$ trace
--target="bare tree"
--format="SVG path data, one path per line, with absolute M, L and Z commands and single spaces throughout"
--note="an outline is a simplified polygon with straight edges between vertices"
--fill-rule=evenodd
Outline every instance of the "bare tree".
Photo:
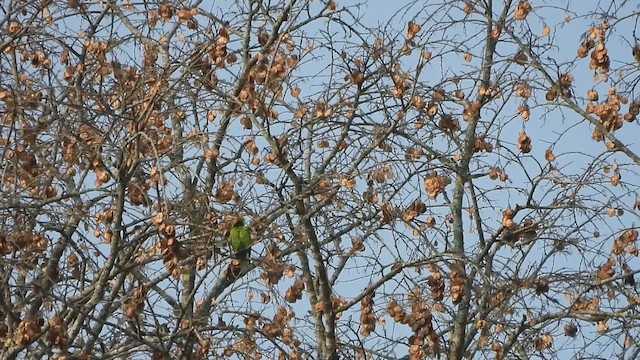
M 639 271 L 637 231 L 640 154 L 637 147 L 640 69 L 639 10 L 630 0 L 594 3 L 567 1 L 561 9 L 555 1 L 421 1 L 385 5 L 386 19 L 372 13 L 381 4 L 325 1 L 128 1 L 68 2 L 6 0 L 0 3 L 0 187 L 0 280 L 0 356 L 4 359 L 236 358 L 320 359 L 607 358 L 635 359 L 640 353 L 640 297 L 634 277 Z M 229 230 L 240 216 L 253 231 L 250 261 L 239 261 L 227 244 Z

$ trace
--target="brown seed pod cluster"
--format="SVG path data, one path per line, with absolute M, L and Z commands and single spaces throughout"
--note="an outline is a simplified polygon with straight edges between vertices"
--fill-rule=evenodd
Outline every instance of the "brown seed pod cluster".
M 58 315 L 49 319 L 49 323 L 48 340 L 51 345 L 56 348 L 61 349 L 66 349 L 69 343 L 69 336 L 67 332 L 67 328 L 64 322 L 64 318 Z
M 549 280 L 545 278 L 542 278 L 537 281 L 535 285 L 535 291 L 536 295 L 546 294 L 549 290 Z
M 598 279 L 603 281 L 611 278 L 615 275 L 615 271 L 614 267 L 616 263 L 616 262 L 615 258 L 611 257 L 612 258 L 609 258 L 607 262 L 598 269 L 597 274 Z
M 502 221 L 502 225 L 506 228 L 513 228 L 517 226 L 517 225 L 513 220 L 516 214 L 515 210 L 508 208 L 503 213 Z
M 347 303 L 346 299 L 340 298 L 332 295 L 329 303 L 321 300 L 318 301 L 314 304 L 313 309 L 314 313 L 320 315 L 326 314 L 331 312 L 331 309 L 337 309 L 343 306 Z M 336 312 L 335 315 L 336 319 L 338 319 L 342 316 L 342 312 Z
M 352 247 L 350 253 L 352 256 L 359 252 L 364 252 L 366 249 L 363 238 L 361 237 L 354 237 L 351 239 Z
M 514 56 L 513 61 L 517 64 L 523 66 L 527 64 L 529 62 L 529 58 L 527 54 L 523 51 L 521 50 Z
M 602 321 L 598 321 L 597 324 L 597 331 L 601 334 L 603 334 L 609 331 L 609 328 L 607 324 L 606 325 L 606 320 Z
M 463 9 L 463 10 L 467 15 L 472 13 L 474 9 L 474 8 L 471 2 L 467 1 L 465 1 L 465 5 Z
M 430 288 L 432 297 L 434 301 L 440 301 L 444 300 L 445 284 L 443 275 L 438 266 L 434 264 L 430 264 L 429 269 L 432 274 L 427 278 L 427 283 Z
M 509 301 L 514 290 L 508 286 L 502 285 L 492 292 L 492 296 L 490 300 L 491 307 L 503 307 L 508 310 L 510 308 L 508 304 L 508 299 Z
M 235 181 L 221 181 L 218 186 L 214 195 L 217 201 L 224 204 L 232 200 L 236 201 L 240 198 L 237 192 L 234 187 L 235 185 Z
M 297 348 L 300 344 L 300 340 L 295 339 L 293 329 L 288 325 L 295 316 L 295 312 L 287 310 L 284 306 L 279 306 L 271 322 L 267 322 L 262 325 L 262 330 L 266 336 L 272 339 L 280 339 L 283 343 L 292 348 Z
M 407 29 L 407 41 L 412 41 L 417 34 L 422 28 L 420 25 L 412 21 L 411 20 L 408 24 Z
M 417 160 L 421 158 L 425 155 L 423 149 L 414 147 L 410 147 L 406 149 L 405 154 L 405 159 L 408 160 Z
M 414 335 L 409 338 L 410 349 L 409 350 L 410 359 L 424 359 L 425 355 L 435 355 L 440 353 L 440 346 L 438 336 L 433 327 L 432 315 L 426 303 L 420 298 L 413 294 L 409 296 L 412 303 L 412 316 L 409 324 L 414 332 Z M 430 350 L 430 354 L 425 351 L 425 345 L 428 350 Z
M 360 334 L 365 337 L 370 335 L 375 330 L 376 324 L 376 319 L 373 307 L 374 303 L 373 301 L 374 293 L 366 296 L 361 300 L 360 322 L 361 322 Z
M 595 141 L 600 142 L 604 140 L 604 133 L 599 128 L 595 128 L 592 134 L 592 139 Z
M 599 311 L 600 307 L 600 301 L 598 297 L 592 297 L 591 299 L 587 299 L 582 297 L 578 297 L 573 300 L 571 307 L 570 306 L 571 311 L 580 312 L 595 312 Z
M 198 340 L 198 345 L 193 355 L 194 359 L 199 360 L 206 359 L 209 352 L 211 348 L 211 341 L 208 339 L 203 339 L 205 338 Z
M 523 131 L 519 133 L 518 140 L 518 147 L 524 154 L 531 152 L 532 148 L 531 142 L 531 138 Z
M 545 160 L 546 160 L 551 163 L 552 162 L 554 162 L 556 158 L 551 149 L 547 149 L 546 151 L 545 149 Z
M 475 101 L 466 104 L 463 113 L 463 120 L 465 121 L 469 121 L 477 117 L 481 107 L 481 103 L 477 101 Z
M 150 188 L 148 182 L 138 179 L 132 179 L 127 186 L 127 196 L 132 204 L 137 205 L 148 206 L 150 202 L 148 197 L 147 192 Z
M 611 185 L 615 187 L 616 186 L 618 185 L 621 179 L 621 175 L 619 171 L 615 171 L 610 180 Z
M 9 234 L 4 232 L 0 233 L 0 255 L 2 256 L 14 253 L 20 251 L 24 253 L 25 255 L 30 254 L 40 253 L 46 250 L 49 241 L 47 237 L 41 234 L 28 231 L 14 231 Z
M 477 153 L 478 152 L 484 151 L 489 152 L 489 153 L 493 151 L 494 146 L 490 143 L 485 140 L 486 136 L 485 134 L 481 134 L 476 137 L 474 144 L 474 148 L 473 151 Z
M 40 334 L 45 323 L 44 319 L 41 317 L 30 317 L 26 318 L 20 322 L 16 331 L 14 335 L 13 342 L 20 346 L 25 346 L 35 341 Z
M 417 217 L 425 213 L 427 209 L 425 204 L 419 199 L 415 201 L 404 211 L 403 218 L 403 220 L 408 223 L 412 221 Z
M 434 199 L 445 190 L 445 187 L 451 183 L 451 179 L 447 176 L 441 175 L 437 175 L 436 171 L 431 171 L 424 181 L 424 186 L 427 191 L 430 198 Z
M 555 101 L 559 97 L 571 97 L 572 95 L 571 87 L 574 80 L 573 75 L 566 73 L 561 75 L 559 79 L 556 82 L 546 94 L 545 97 L 547 101 Z
M 443 114 L 438 124 L 438 127 L 442 130 L 448 130 L 453 132 L 457 132 L 461 130 L 460 124 L 457 118 L 453 118 L 451 115 L 447 114 Z
M 450 293 L 453 303 L 456 304 L 460 303 L 463 299 L 465 291 L 466 285 L 466 276 L 462 264 L 457 264 L 453 269 L 449 275 L 450 283 Z
M 282 100 L 285 96 L 283 82 L 292 69 L 296 67 L 299 61 L 299 53 L 295 51 L 298 47 L 290 34 L 284 33 L 274 40 L 265 32 L 258 32 L 257 40 L 263 51 L 255 55 L 255 63 L 243 76 L 245 80 L 238 94 L 238 98 L 255 116 L 270 120 L 278 119 L 278 114 L 273 108 L 269 99 L 273 98 Z M 213 91 L 218 82 L 215 70 L 238 61 L 238 55 L 228 47 L 231 42 L 231 30 L 226 27 L 221 27 L 213 45 L 208 46 L 193 67 L 197 70 L 201 70 L 202 78 L 195 83 Z M 243 116 L 244 106 L 237 106 L 232 109 L 233 114 Z M 296 117 L 301 119 L 309 109 L 302 110 L 296 113 Z M 323 111 L 321 115 L 328 118 L 332 110 L 329 106 L 328 111 Z M 292 92 L 293 97 L 299 96 L 300 91 L 295 88 Z M 250 124 L 244 121 L 242 126 L 249 128 Z
M 531 114 L 529 106 L 525 103 L 520 105 L 519 104 L 518 111 L 519 113 L 522 118 L 525 122 L 529 120 Z
M 409 301 L 411 304 L 411 314 L 407 314 L 403 307 L 395 300 L 393 300 L 387 304 L 387 310 L 389 314 L 396 322 L 409 325 L 414 333 L 409 339 L 410 351 L 409 349 L 409 360 L 420 360 L 425 359 L 428 354 L 426 350 L 428 350 L 432 356 L 440 352 L 440 345 L 438 336 L 433 327 L 433 320 L 431 312 L 422 298 L 419 290 L 415 289 L 409 296 Z
M 165 216 L 164 212 L 158 212 L 152 219 L 152 224 L 156 227 L 161 238 L 160 242 L 156 244 L 152 250 L 152 252 L 162 254 L 164 265 L 174 278 L 179 278 L 182 272 L 180 266 L 178 265 L 180 260 L 184 258 L 184 253 L 176 237 L 176 226 L 169 220 Z
M 541 352 L 547 349 L 550 349 L 553 345 L 553 338 L 551 334 L 550 333 L 546 333 L 540 337 L 536 338 L 534 342 L 534 346 L 536 350 L 537 351 Z
M 623 255 L 629 254 L 637 257 L 639 254 L 638 248 L 636 244 L 638 237 L 638 230 L 634 229 L 629 229 L 622 233 L 620 237 L 614 241 L 614 244 L 611 251 L 611 254 L 625 256 Z
M 387 311 L 394 321 L 405 324 L 408 323 L 407 318 L 408 320 L 408 316 L 404 308 L 395 300 L 391 300 L 387 305 Z
M 534 222 L 532 219 L 528 219 L 523 222 L 521 226 L 513 222 L 512 219 L 503 218 L 504 223 L 511 224 L 514 224 L 510 227 L 505 227 L 502 233 L 502 240 L 509 245 L 512 246 L 517 242 L 521 240 L 521 244 L 525 245 L 530 243 L 536 239 L 537 234 L 537 230 L 539 223 Z
M 524 83 L 521 83 L 517 85 L 515 93 L 517 97 L 522 97 L 520 98 L 528 99 L 532 94 L 532 89 L 528 84 Z
M 576 325 L 573 323 L 569 324 L 566 324 L 564 327 L 564 332 L 565 336 L 572 337 L 572 338 L 576 336 L 577 334 L 578 329 Z
M 282 259 L 282 250 L 275 244 L 273 244 L 267 248 L 267 254 L 264 259 L 260 265 L 263 271 L 260 276 L 261 281 L 270 288 L 278 284 L 278 283 L 283 276 L 286 269 L 285 264 Z
M 607 100 L 600 103 L 593 103 L 599 98 L 598 93 L 594 90 L 589 90 L 587 94 L 589 99 L 592 101 L 586 107 L 585 111 L 588 113 L 592 113 L 599 117 L 602 124 L 606 130 L 611 132 L 619 129 L 623 126 L 623 116 L 620 112 L 622 104 L 626 104 L 629 100 L 627 98 L 619 95 L 615 87 L 609 88 Z M 637 112 L 632 103 L 629 107 L 629 112 L 624 116 L 625 120 L 627 118 L 634 119 L 637 114 L 633 114 Z M 594 133 L 593 137 L 595 141 L 604 138 L 600 136 L 601 132 L 599 129 L 599 134 Z
M 498 360 L 504 360 L 505 358 L 504 350 L 504 346 L 500 343 L 499 342 L 495 342 L 491 345 L 491 349 L 495 354 L 495 359 Z
M 286 149 L 286 145 L 288 144 L 288 137 L 284 134 L 276 139 L 277 147 L 270 150 L 272 151 L 265 157 L 266 161 L 279 167 L 283 167 L 289 163 L 288 156 Z
M 524 0 L 519 3 L 516 7 L 515 12 L 515 19 L 518 20 L 525 20 L 528 15 L 532 10 L 532 8 L 528 1 Z
M 407 35 L 404 43 L 401 49 L 403 54 L 408 55 L 411 53 L 411 49 L 415 47 L 416 43 L 414 40 L 416 36 L 421 30 L 422 26 L 418 24 L 413 21 L 409 21 L 407 27 Z
M 326 102 L 322 101 L 317 101 L 314 106 L 312 110 L 312 114 L 314 118 L 323 120 L 328 118 L 332 116 L 334 111 L 333 107 L 327 104 Z
M 623 117 L 626 121 L 631 122 L 635 120 L 640 113 L 640 101 L 633 101 L 629 106 L 628 111 Z
M 179 10 L 177 14 L 179 23 L 186 23 L 188 28 L 193 30 L 198 28 L 197 27 L 197 22 L 195 18 L 194 18 L 198 13 L 198 9 L 196 8 L 183 8 Z
M 400 98 L 411 88 L 411 84 L 410 80 L 413 75 L 409 72 L 403 72 L 400 67 L 400 65 L 396 63 L 394 70 L 391 76 L 394 85 L 391 91 L 391 95 L 395 98 Z
M 579 58 L 585 58 L 591 50 L 591 60 L 589 64 L 589 67 L 592 71 L 597 69 L 600 73 L 605 74 L 610 71 L 610 59 L 608 55 L 608 51 L 605 44 L 605 33 L 609 26 L 606 22 L 599 26 L 595 26 L 590 29 L 588 38 L 584 40 L 578 49 L 577 54 Z
M 396 211 L 396 209 L 392 206 L 390 202 L 385 200 L 382 204 L 381 207 L 381 221 L 384 223 L 389 223 L 395 219 L 397 218 Z
M 131 319 L 137 318 L 140 314 L 144 308 L 145 304 L 146 295 L 147 291 L 140 283 L 137 288 L 133 292 L 132 296 L 125 301 L 123 305 L 123 311 L 126 316 Z
M 299 300 L 302 299 L 303 291 L 305 290 L 305 286 L 304 282 L 300 279 L 297 279 L 294 283 L 286 292 L 285 297 L 285 301 L 289 302 L 290 303 L 294 303 Z
M 213 47 L 210 49 L 209 56 L 213 63 L 218 67 L 224 67 L 227 59 L 228 51 L 227 46 L 230 41 L 230 37 L 229 30 L 225 27 L 221 27 L 218 32 L 218 36 Z
M 19 145 L 12 149 L 6 145 L 6 159 L 5 163 L 8 164 L 4 168 L 3 183 L 4 187 L 7 192 L 27 190 L 31 195 L 46 198 L 56 197 L 57 189 L 52 186 L 43 187 L 38 185 L 40 181 L 38 178 L 42 176 L 41 165 L 32 151 L 27 146 Z
M 258 347 L 255 338 L 255 334 L 251 332 L 246 332 L 243 336 L 239 337 L 236 343 L 225 348 L 222 354 L 222 356 L 226 358 L 230 358 L 234 356 L 244 356 L 247 354 L 256 354 Z
M 505 171 L 498 167 L 491 167 L 489 171 L 488 175 L 491 180 L 495 180 L 499 178 L 500 181 L 504 182 L 508 180 L 509 179 L 508 175 Z
M 67 269 L 71 271 L 71 277 L 76 280 L 81 280 L 82 276 L 81 265 L 77 255 L 75 253 L 71 253 L 66 259 Z

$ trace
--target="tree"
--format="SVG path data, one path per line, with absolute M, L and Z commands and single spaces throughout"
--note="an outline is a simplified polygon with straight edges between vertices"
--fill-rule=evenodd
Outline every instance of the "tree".
M 640 10 L 629 1 L 596 4 L 568 1 L 564 9 L 552 1 L 474 1 L 406 2 L 378 17 L 373 3 L 286 0 L 133 2 L 109 0 L 96 3 L 6 0 L 2 5 L 0 70 L 1 162 L 0 237 L 2 359 L 222 358 L 336 359 L 508 358 L 636 358 L 640 352 L 640 297 L 633 276 L 639 272 L 637 219 L 640 160 L 636 146 L 640 45 L 635 30 Z M 244 217 L 254 240 L 250 262 L 234 265 L 226 237 L 237 216 Z

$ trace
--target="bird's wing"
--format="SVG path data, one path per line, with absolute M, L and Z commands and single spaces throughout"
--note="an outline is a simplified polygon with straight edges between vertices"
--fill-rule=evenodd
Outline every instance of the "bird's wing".
M 233 228 L 230 230 L 229 237 L 229 243 L 233 251 L 235 252 L 239 250 L 241 241 L 241 236 L 238 228 Z
M 239 232 L 241 245 L 241 250 L 247 249 L 247 248 L 251 247 L 252 243 L 250 231 L 250 229 L 246 227 L 242 227 Z

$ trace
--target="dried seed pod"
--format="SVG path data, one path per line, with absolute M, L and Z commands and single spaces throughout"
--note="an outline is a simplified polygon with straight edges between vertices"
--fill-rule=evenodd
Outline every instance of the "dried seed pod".
M 361 327 L 360 332 L 362 336 L 370 336 L 371 332 L 375 331 L 376 323 L 376 319 L 375 314 L 373 308 L 373 301 L 374 293 L 366 296 L 361 300 L 361 306 L 360 317 Z
M 524 153 L 529 153 L 532 149 L 531 143 L 531 139 L 525 132 L 521 132 L 519 133 L 518 142 L 518 148 Z
M 515 13 L 515 19 L 518 20 L 522 20 L 526 19 L 527 15 L 532 11 L 532 8 L 528 1 L 524 0 L 526 1 L 522 1 L 516 6 Z

